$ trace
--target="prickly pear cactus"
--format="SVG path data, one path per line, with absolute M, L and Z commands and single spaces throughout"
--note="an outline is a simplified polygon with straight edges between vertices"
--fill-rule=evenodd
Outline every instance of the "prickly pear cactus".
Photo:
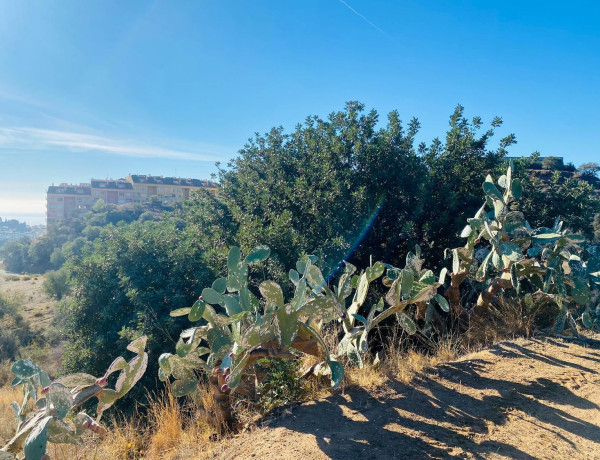
M 21 406 L 15 402 L 11 403 L 18 423 L 16 435 L 0 451 L 0 459 L 11 458 L 24 458 L 28 460 L 39 460 L 47 458 L 46 449 L 48 442 L 61 443 L 82 444 L 81 435 L 87 430 L 101 435 L 106 431 L 98 424 L 103 412 L 129 391 L 141 377 L 146 369 L 148 358 L 145 348 L 147 338 L 143 336 L 130 343 L 127 349 L 137 355 L 128 362 L 121 357 L 117 358 L 102 377 L 98 378 L 88 374 L 81 373 L 64 376 L 52 382 L 47 374 L 30 360 L 19 360 L 13 364 L 12 370 L 15 375 L 12 385 L 22 387 L 24 396 Z M 98 401 L 96 422 L 82 411 L 75 416 L 74 428 L 64 420 L 67 416 L 92 397 L 97 397 Z M 108 377 L 116 371 L 121 371 L 114 389 L 107 388 Z M 28 412 L 25 410 L 30 400 L 34 402 L 36 409 Z
M 336 389 L 343 377 L 343 369 L 330 354 L 319 333 L 320 326 L 346 314 L 338 298 L 328 287 L 320 270 L 314 263 L 317 259 L 312 256 L 303 257 L 289 273 L 289 278 L 296 288 L 293 298 L 286 302 L 281 288 L 276 282 L 269 280 L 263 281 L 258 288 L 260 298 L 250 289 L 248 281 L 249 266 L 263 262 L 270 256 L 270 249 L 259 245 L 244 258 L 239 248 L 235 247 L 230 250 L 227 263 L 228 277 L 215 280 L 211 286 L 204 289 L 201 296 L 192 307 L 173 311 L 172 316 L 187 316 L 191 322 L 202 321 L 201 325 L 187 329 L 182 332 L 174 354 L 164 353 L 159 358 L 159 379 L 166 381 L 173 377 L 171 388 L 174 395 L 181 396 L 191 393 L 199 383 L 194 371 L 202 371 L 208 374 L 217 406 L 222 408 L 222 414 L 217 414 L 220 421 L 227 422 L 231 417 L 228 396 L 235 391 L 243 391 L 242 379 L 247 370 L 259 359 L 265 357 L 282 357 L 294 358 L 293 349 L 311 354 L 325 357 L 325 365 L 331 373 L 332 386 Z
M 359 367 L 363 367 L 364 356 L 368 349 L 368 336 L 371 330 L 382 321 L 394 314 L 400 326 L 409 334 L 413 334 L 418 331 L 418 327 L 414 320 L 403 311 L 410 305 L 417 304 L 417 319 L 431 320 L 434 299 L 444 311 L 448 311 L 448 302 L 436 292 L 441 284 L 431 270 L 423 268 L 424 261 L 421 257 L 421 247 L 416 246 L 415 253 L 409 252 L 406 259 L 405 268 L 401 269 L 379 262 L 366 269 L 361 275 L 354 278 L 357 288 L 344 321 L 345 334 L 340 343 L 337 351 L 338 355 L 347 355 L 350 361 Z M 385 274 L 382 283 L 389 288 L 387 295 L 371 306 L 366 317 L 358 314 L 366 299 L 369 284 Z M 349 291 L 346 287 L 347 280 L 356 270 L 354 266 L 347 264 L 345 270 L 339 281 L 337 292 L 340 297 L 340 302 L 345 301 L 343 295 Z
M 583 236 L 569 233 L 563 226 L 563 222 L 558 217 L 552 228 L 542 227 L 534 230 L 520 211 L 516 210 L 516 203 L 523 193 L 519 180 L 512 177 L 513 168 L 512 161 L 505 174 L 495 182 L 489 174 L 483 185 L 486 201 L 473 218 L 468 219 L 468 224 L 460 235 L 467 239 L 466 246 L 452 250 L 452 266 L 451 281 L 446 293 L 454 312 L 459 315 L 464 311 L 460 302 L 460 285 L 466 279 L 481 283 L 483 287 L 476 304 L 471 311 L 474 315 L 483 315 L 496 295 L 504 290 L 550 297 L 561 309 L 554 328 L 559 332 L 572 312 L 589 305 L 592 278 L 581 256 L 585 240 Z

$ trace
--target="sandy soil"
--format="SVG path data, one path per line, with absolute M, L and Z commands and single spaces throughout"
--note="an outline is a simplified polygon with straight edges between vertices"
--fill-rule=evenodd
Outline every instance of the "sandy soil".
M 392 383 L 384 388 L 369 391 L 357 388 L 291 409 L 265 426 L 236 439 L 214 457 L 225 459 L 284 459 L 288 460 L 337 459 L 455 458 L 524 459 L 600 459 L 600 350 L 552 339 L 505 341 L 491 348 L 436 367 L 417 377 L 408 385 Z

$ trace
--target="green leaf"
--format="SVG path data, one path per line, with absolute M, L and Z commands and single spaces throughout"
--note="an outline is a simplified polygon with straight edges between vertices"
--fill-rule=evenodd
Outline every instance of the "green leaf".
M 268 280 L 261 283 L 259 287 L 259 290 L 267 302 L 267 306 L 274 306 L 279 308 L 283 307 L 284 303 L 284 298 L 282 290 L 280 286 L 276 282 Z
M 230 338 L 218 329 L 214 328 L 208 330 L 207 337 L 207 341 L 209 342 L 212 352 L 216 354 L 220 351 L 222 347 L 230 346 L 231 342 Z
M 417 329 L 417 327 L 413 320 L 403 312 L 399 312 L 398 314 L 397 312 L 397 318 L 400 325 L 408 334 L 412 335 L 416 333 Z
M 114 390 L 105 388 L 97 394 L 97 397 L 99 401 L 106 405 L 112 405 L 119 397 L 118 393 Z
M 295 270 L 294 269 L 290 269 L 289 274 L 289 278 L 296 287 L 300 279 L 299 273 Z
M 533 236 L 533 242 L 535 243 L 546 244 L 551 243 L 561 238 L 562 236 L 561 234 L 555 233 L 544 233 L 542 234 L 538 234 Z
M 171 389 L 172 394 L 176 397 L 182 397 L 188 395 L 196 389 L 198 382 L 196 379 L 190 379 L 188 380 L 177 380 L 172 384 Z
M 51 405 L 56 411 L 56 416 L 60 419 L 65 417 L 73 405 L 73 398 L 69 389 L 64 385 L 55 382 L 50 385 L 48 393 L 46 397 L 47 401 L 47 409 L 48 411 Z
M 158 361 L 160 369 L 164 370 L 163 371 L 166 375 L 170 375 L 172 371 L 171 369 L 171 365 L 169 360 L 173 355 L 169 353 L 164 353 L 159 356 L 159 357 Z
M 434 296 L 437 302 L 441 309 L 445 312 L 449 312 L 449 306 L 448 302 L 444 297 L 439 294 L 437 294 Z
M 204 301 L 208 303 L 213 305 L 217 304 L 221 304 L 225 303 L 223 295 L 211 288 L 205 288 L 202 292 L 202 297 Z
M 501 242 L 499 245 L 501 251 L 503 255 L 513 262 L 517 262 L 523 259 L 523 257 L 520 246 L 514 243 L 510 242 Z
M 56 380 L 56 383 L 59 383 L 69 388 L 74 388 L 79 386 L 88 385 L 92 385 L 96 382 L 96 377 L 92 375 L 84 373 L 76 373 L 63 376 Z
M 433 285 L 435 283 L 436 279 L 434 274 L 431 270 L 427 270 L 421 277 L 418 281 L 425 284 Z
M 326 360 L 331 370 L 331 376 L 332 386 L 334 390 L 338 388 L 343 379 L 344 375 L 344 370 L 343 365 L 336 361 L 330 360 Z
M 311 265 L 306 271 L 306 277 L 309 284 L 313 289 L 320 289 L 325 285 L 325 281 L 323 276 L 319 268 L 313 265 Z
M 402 269 L 400 275 L 399 287 L 400 291 L 399 293 L 400 295 L 400 300 L 407 298 L 410 294 L 414 283 L 414 276 L 412 272 L 408 270 Z
M 367 268 L 365 272 L 367 278 L 369 282 L 371 282 L 378 278 L 384 273 L 385 269 L 385 265 L 381 262 L 377 261 L 372 267 Z
M 227 294 L 222 297 L 224 297 L 224 302 L 227 315 L 231 317 L 242 312 L 243 311 L 239 303 L 238 296 Z
M 54 443 L 67 443 L 77 445 L 84 444 L 79 437 L 75 435 L 75 431 L 68 425 L 64 422 L 60 420 L 56 419 L 52 419 L 47 426 L 48 441 Z
M 144 335 L 136 339 L 127 345 L 126 350 L 130 351 L 139 355 L 140 355 L 145 352 L 144 351 L 147 343 L 147 336 Z
M 191 312 L 191 308 L 187 307 L 186 308 L 182 308 L 171 311 L 170 314 L 171 317 L 178 317 L 187 315 Z
M 47 425 L 52 420 L 52 416 L 46 416 L 37 423 L 34 426 L 32 430 L 26 438 L 24 446 L 24 452 L 26 460 L 41 460 L 42 456 L 46 453 L 47 442 L 48 438 L 47 433 Z
M 363 304 L 367 296 L 369 283 L 366 274 L 367 273 L 363 273 L 359 279 L 357 288 L 355 294 L 354 302 L 358 304 L 359 306 Z
M 36 374 L 40 371 L 39 367 L 31 361 L 27 360 L 19 360 L 14 363 L 12 367 L 12 371 L 15 375 L 21 379 L 26 379 L 31 377 Z
M 593 322 L 589 313 L 587 311 L 582 314 L 581 319 L 584 326 L 588 328 L 592 328 L 593 326 Z
M 519 179 L 515 179 L 512 181 L 511 188 L 511 192 L 515 199 L 520 199 L 522 195 L 523 191 L 522 185 Z
M 289 304 L 279 309 L 276 313 L 277 323 L 279 331 L 278 336 L 281 347 L 286 348 L 290 346 L 298 330 L 298 313 L 292 310 L 292 306 Z
M 198 321 L 203 317 L 206 306 L 205 302 L 201 300 L 197 300 L 193 305 L 189 313 L 188 318 L 190 321 L 194 322 Z
M 240 249 L 237 247 L 232 247 L 229 252 L 228 255 L 227 265 L 228 269 L 230 272 L 235 270 L 241 261 L 241 254 L 242 256 Z
M 588 305 L 591 300 L 591 291 L 588 284 L 587 284 L 586 280 L 579 278 L 574 278 L 574 286 L 571 291 L 571 296 L 573 301 L 581 305 Z
M 305 258 L 300 258 L 296 263 L 296 270 L 300 273 L 298 274 L 304 275 L 305 270 L 307 265 L 307 262 Z
M 338 309 L 338 305 L 332 297 L 317 296 L 312 298 L 305 303 L 297 310 L 299 314 L 310 316 L 315 316 L 320 320 L 326 322 L 330 321 L 333 319 L 340 317 L 340 312 Z
M 360 321 L 364 324 L 366 325 L 367 323 L 367 319 L 362 316 L 363 315 L 356 314 L 351 315 L 356 319 Z
M 488 175 L 488 179 L 483 183 L 483 189 L 487 196 L 491 197 L 492 199 L 496 199 L 502 201 L 502 195 L 501 193 L 491 180 L 491 176 Z
M 245 260 L 246 263 L 251 264 L 259 263 L 265 261 L 269 257 L 270 253 L 270 248 L 266 246 L 257 246 L 248 254 Z
M 220 294 L 224 294 L 226 290 L 227 284 L 227 279 L 223 277 L 215 280 L 212 285 L 212 289 L 216 291 L 216 292 Z
M 342 301 L 348 297 L 352 292 L 352 275 L 349 273 L 345 273 L 341 275 L 338 285 L 338 290 L 337 294 L 339 299 Z

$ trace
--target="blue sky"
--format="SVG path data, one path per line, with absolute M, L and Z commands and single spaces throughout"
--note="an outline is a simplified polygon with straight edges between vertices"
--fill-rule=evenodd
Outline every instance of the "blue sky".
M 540 2 L 311 0 L 195 1 L 26 1 L 0 0 L 0 216 L 18 216 L 33 223 L 42 221 L 46 187 L 51 183 L 87 181 L 91 178 L 122 177 L 132 173 L 208 178 L 215 170 L 214 161 L 227 162 L 252 134 L 280 124 L 289 129 L 310 114 L 325 116 L 353 99 L 379 111 L 382 121 L 390 110 L 397 109 L 405 121 L 417 115 L 423 127 L 419 139 L 428 141 L 445 133 L 448 117 L 458 102 L 465 106 L 467 116 L 480 115 L 488 122 L 497 114 L 505 121 L 498 136 L 514 131 L 519 143 L 510 150 L 516 156 L 538 150 L 545 155 L 559 155 L 576 164 L 600 160 L 597 138 L 600 126 L 600 8 L 596 2 Z

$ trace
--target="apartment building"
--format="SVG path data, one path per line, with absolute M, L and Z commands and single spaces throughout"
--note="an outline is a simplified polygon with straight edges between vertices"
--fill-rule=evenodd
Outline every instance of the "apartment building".
M 48 187 L 47 196 L 47 225 L 49 226 L 56 223 L 61 220 L 69 219 L 77 212 L 87 210 L 91 208 L 94 202 L 91 192 L 91 184 L 82 183 L 78 185 L 63 183 L 57 186 L 53 185 Z
M 186 178 L 181 178 L 145 175 L 131 175 L 124 179 L 105 179 L 92 179 L 90 184 L 62 184 L 58 186 L 53 185 L 48 188 L 47 197 L 47 225 L 49 226 L 59 221 L 71 218 L 76 212 L 91 209 L 94 203 L 101 199 L 106 203 L 118 205 L 133 203 L 141 203 L 155 199 L 166 205 L 189 199 L 193 191 L 205 190 L 214 195 L 219 185 L 211 181 Z
M 189 199 L 192 191 L 205 190 L 212 194 L 215 194 L 218 186 L 216 183 L 206 180 L 145 175 L 131 175 L 126 178 L 132 184 L 134 193 L 134 200 L 145 201 L 155 197 L 165 204 L 171 204 L 180 201 Z
M 134 193 L 132 184 L 129 181 L 121 179 L 117 180 L 109 180 L 91 179 L 91 193 L 93 201 L 95 202 L 101 199 L 106 203 L 119 205 L 128 203 L 139 202 L 134 200 Z

